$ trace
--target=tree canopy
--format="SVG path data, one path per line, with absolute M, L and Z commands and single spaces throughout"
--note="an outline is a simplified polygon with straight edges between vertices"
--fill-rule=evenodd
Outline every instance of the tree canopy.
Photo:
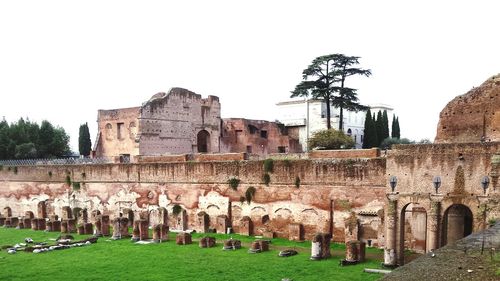
M 0 159 L 16 159 L 39 158 L 49 158 L 60 157 L 69 153 L 69 137 L 63 128 L 59 127 L 55 127 L 49 122 L 45 120 L 39 125 L 34 122 L 20 118 L 18 121 L 9 125 L 6 120 L 0 121 Z
M 354 147 L 355 144 L 352 138 L 344 133 L 344 132 L 333 129 L 328 129 L 326 130 L 322 130 L 314 133 L 312 137 L 309 140 L 309 149 L 321 149 L 323 150 L 328 149 L 346 149 Z
M 331 129 L 331 116 L 330 107 L 340 108 L 339 125 L 339 130 L 343 130 L 343 109 L 354 111 L 364 110 L 366 107 L 360 104 L 357 97 L 357 90 L 353 88 L 349 88 L 345 86 L 347 77 L 358 75 L 370 76 L 372 72 L 368 69 L 363 69 L 352 66 L 359 64 L 358 57 L 339 54 L 331 54 L 315 58 L 307 68 L 303 70 L 303 81 L 298 84 L 292 92 L 291 97 L 307 97 L 311 96 L 313 99 L 322 100 L 326 103 L 326 117 L 327 129 Z

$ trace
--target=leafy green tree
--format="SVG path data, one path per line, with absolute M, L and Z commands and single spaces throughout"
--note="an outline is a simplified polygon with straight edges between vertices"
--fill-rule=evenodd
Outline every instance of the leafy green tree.
M 48 121 L 47 120 L 43 120 L 40 127 L 38 148 L 39 156 L 40 157 L 45 158 L 49 158 L 51 155 L 51 150 L 52 150 L 51 146 L 53 141 L 54 133 L 54 128 L 52 124 Z
M 372 71 L 353 67 L 353 66 L 360 63 L 358 61 L 359 57 L 350 56 L 346 56 L 342 54 L 331 54 L 315 58 L 307 68 L 303 70 L 303 81 L 297 85 L 293 91 L 291 97 L 307 97 L 311 96 L 313 99 L 325 101 L 326 107 L 326 111 L 327 129 L 331 129 L 331 105 L 340 109 L 339 131 L 343 129 L 343 109 L 355 111 L 367 109 L 359 104 L 357 96 L 356 89 L 345 87 L 346 78 L 355 75 L 361 75 L 370 76 Z
M 411 144 L 415 143 L 415 142 L 405 138 L 400 139 L 396 138 L 386 138 L 381 142 L 380 147 L 382 149 L 391 149 L 393 144 Z
M 57 127 L 56 129 L 55 127 L 53 138 L 51 144 L 50 142 L 49 154 L 50 152 L 49 157 L 60 157 L 66 155 L 70 153 L 69 144 L 68 146 L 69 141 L 69 137 L 63 128 L 59 127 Z
M 312 137 L 309 140 L 309 148 L 312 149 L 346 149 L 354 147 L 355 144 L 352 138 L 344 133 L 344 132 L 333 129 L 329 129 L 325 130 L 322 130 L 314 133 Z
M 79 151 L 80 155 L 87 157 L 90 155 L 91 151 L 91 142 L 89 130 L 87 123 L 80 125 L 79 132 Z
M 368 148 L 377 147 L 377 142 L 378 144 L 376 129 L 375 123 L 372 117 L 371 111 L 372 110 L 368 109 L 366 115 L 364 127 L 363 149 L 364 148 Z
M 15 158 L 18 159 L 23 159 L 36 158 L 37 156 L 37 152 L 35 146 L 35 144 L 31 143 L 22 143 L 24 144 L 17 145 L 15 149 Z

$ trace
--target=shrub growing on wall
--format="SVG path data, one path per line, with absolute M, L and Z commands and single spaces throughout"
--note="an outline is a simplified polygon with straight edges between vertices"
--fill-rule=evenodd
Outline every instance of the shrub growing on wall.
M 349 136 L 342 132 L 334 129 L 324 130 L 316 132 L 313 135 L 309 140 L 309 149 L 320 149 L 324 150 L 331 149 L 348 149 L 354 147 L 355 144 L 353 139 Z
M 237 190 L 237 188 L 240 182 L 240 179 L 233 177 L 228 180 L 229 187 L 230 186 L 233 190 Z
M 72 183 L 73 189 L 74 190 L 79 190 L 81 186 L 80 183 L 81 182 L 74 182 Z
M 67 186 L 71 186 L 72 181 L 71 180 L 70 176 L 68 175 L 66 175 L 65 182 L 67 185 Z
M 265 159 L 263 164 L 264 168 L 264 172 L 267 173 L 272 173 L 273 171 L 274 165 L 273 163 L 273 159 Z
M 269 184 L 271 180 L 270 175 L 267 173 L 265 173 L 263 177 L 264 184 L 267 186 L 269 186 Z
M 245 193 L 245 198 L 248 204 L 250 204 L 250 202 L 251 202 L 256 191 L 256 190 L 253 186 L 249 186 L 251 187 L 248 187 Z
M 295 187 L 297 188 L 301 187 L 300 186 L 301 181 L 299 176 L 296 176 L 295 181 Z
M 173 207 L 172 212 L 174 216 L 176 216 L 180 214 L 182 210 L 182 207 L 180 205 L 176 204 Z

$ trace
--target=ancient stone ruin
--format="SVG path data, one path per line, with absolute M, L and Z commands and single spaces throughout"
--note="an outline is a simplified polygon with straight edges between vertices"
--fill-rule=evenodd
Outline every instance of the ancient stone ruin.
M 199 247 L 202 248 L 210 248 L 215 246 L 216 244 L 216 238 L 212 237 L 204 236 L 206 237 L 202 237 L 199 242 Z
M 332 237 L 331 234 L 325 233 L 317 233 L 314 237 L 312 241 L 311 248 L 311 260 L 319 260 L 328 258 L 331 256 L 330 247 L 330 242 Z
M 192 237 L 190 233 L 182 232 L 181 232 L 176 235 L 176 244 L 179 245 L 183 245 L 192 244 Z

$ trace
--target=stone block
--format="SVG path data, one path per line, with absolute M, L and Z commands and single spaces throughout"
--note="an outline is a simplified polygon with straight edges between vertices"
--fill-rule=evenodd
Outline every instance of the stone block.
M 229 218 L 225 215 L 221 215 L 217 217 L 216 222 L 216 229 L 217 233 L 220 233 L 225 234 L 226 232 L 228 227 L 230 227 L 230 223 Z
M 192 238 L 190 233 L 181 232 L 177 234 L 176 239 L 176 244 L 181 245 L 192 244 Z
M 84 227 L 83 225 L 79 225 L 77 228 L 77 233 L 80 235 L 84 235 Z
M 128 229 L 128 219 L 124 217 L 118 217 L 113 220 L 113 238 L 117 239 L 120 238 L 127 237 L 129 236 Z
M 199 247 L 202 248 L 207 248 L 214 247 L 216 244 L 216 238 L 212 237 L 204 237 L 200 239 L 199 243 Z
M 271 239 L 275 238 L 275 233 L 272 231 L 264 231 L 262 234 L 263 237 L 266 238 Z
M 61 221 L 57 220 L 51 222 L 52 224 L 52 231 L 57 232 L 61 232 Z
M 224 241 L 224 249 L 227 250 L 233 250 L 240 249 L 241 247 L 241 241 L 239 240 L 234 239 L 231 239 Z
M 144 219 L 140 219 L 135 222 L 137 223 L 139 230 L 139 240 L 145 240 L 149 239 L 149 224 L 148 220 Z
M 23 220 L 24 228 L 31 228 L 31 222 L 32 218 L 26 217 L 24 217 Z
M 101 232 L 103 236 L 110 236 L 110 220 L 108 215 L 101 215 Z
M 201 233 L 208 233 L 210 225 L 209 224 L 210 220 L 209 219 L 209 215 L 205 212 L 202 211 L 197 214 L 197 225 L 196 230 Z
M 311 246 L 311 259 L 313 260 L 317 260 L 329 258 L 331 256 L 330 247 L 330 242 L 332 237 L 331 234 L 327 233 L 317 233 L 313 238 Z
M 92 235 L 93 233 L 93 227 L 92 223 L 91 223 L 88 222 L 83 224 L 84 228 L 84 234 L 88 235 Z

